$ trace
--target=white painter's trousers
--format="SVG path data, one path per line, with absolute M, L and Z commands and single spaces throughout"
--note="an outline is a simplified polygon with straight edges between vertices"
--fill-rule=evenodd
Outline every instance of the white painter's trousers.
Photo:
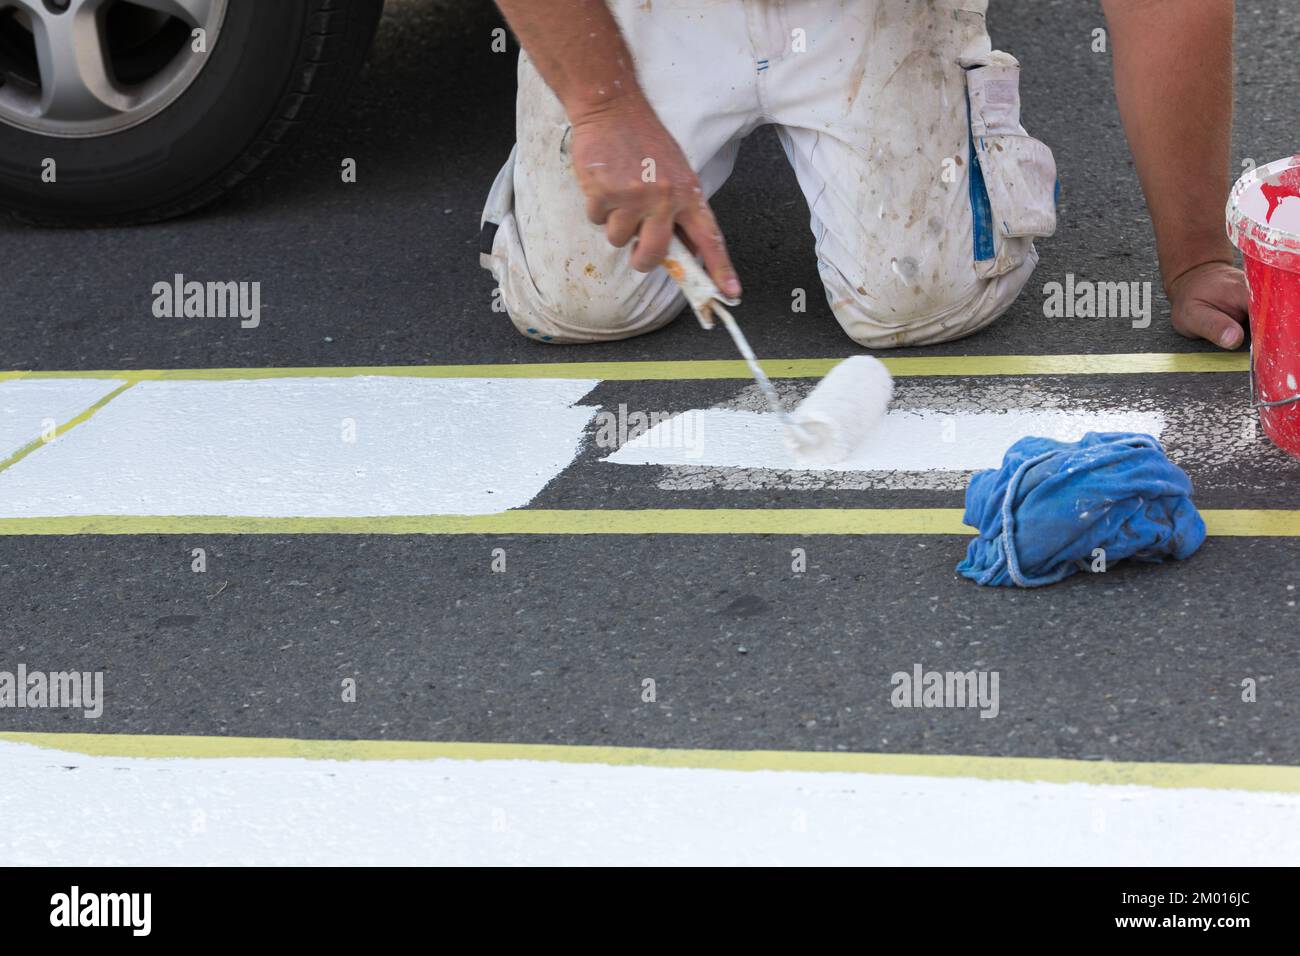
M 819 270 L 831 310 L 851 339 L 871 349 L 944 342 L 976 332 L 1004 312 L 1023 288 L 1038 260 L 1031 239 L 1054 232 L 1056 171 L 1051 152 L 1020 125 L 1019 65 L 1009 54 L 992 51 L 985 23 L 986 0 L 611 0 L 649 100 L 696 170 L 708 196 L 720 188 L 732 171 L 741 140 L 759 125 L 774 124 L 808 203 Z M 483 217 L 482 264 L 495 274 L 506 311 L 522 333 L 542 341 L 568 343 L 621 339 L 657 329 L 678 315 L 685 302 L 662 268 L 645 275 L 630 268 L 630 250 L 610 247 L 602 228 L 589 223 L 568 153 L 569 125 L 562 107 L 525 55 L 520 58 L 516 146 L 493 187 Z M 737 262 L 741 274 L 775 263 Z

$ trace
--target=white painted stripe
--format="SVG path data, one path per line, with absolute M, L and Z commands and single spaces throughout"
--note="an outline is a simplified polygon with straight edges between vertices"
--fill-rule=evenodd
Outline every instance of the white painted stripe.
M 220 515 L 298 517 L 375 516 L 421 514 L 489 514 L 523 506 L 573 461 L 595 408 L 573 406 L 597 381 L 531 379 L 481 380 L 360 377 L 345 379 L 293 379 L 250 381 L 148 381 L 137 384 L 56 442 L 33 453 L 0 474 L 0 517 L 75 515 Z
M 1241 390 L 1200 400 L 1138 383 L 1116 396 L 1111 389 L 1101 392 L 1082 383 L 1035 379 L 1010 382 L 1000 379 L 949 381 L 896 378 L 893 413 L 937 410 L 954 417 L 946 427 L 954 438 L 960 438 L 958 415 L 991 416 L 1024 411 L 1094 414 L 1096 426 L 1146 426 L 1120 429 L 1152 432 L 1160 439 L 1172 461 L 1192 473 L 1199 491 L 1239 488 L 1241 465 L 1282 482 L 1294 481 L 1300 464 L 1271 444 L 1257 427 L 1257 418 Z M 696 491 L 920 489 L 962 491 L 977 468 L 958 470 L 822 470 L 794 467 L 737 467 L 706 465 L 687 455 L 684 463 L 664 466 L 655 483 L 664 491 Z M 756 388 L 746 388 L 718 408 L 736 411 L 765 412 L 766 404 Z M 809 383 L 779 382 L 786 407 L 793 407 L 812 389 Z M 1000 459 L 980 467 L 993 467 Z
M 890 412 L 852 456 L 835 465 L 802 464 L 785 448 L 781 421 L 773 414 L 729 409 L 692 410 L 660 424 L 627 443 L 604 461 L 626 465 L 680 465 L 841 472 L 865 471 L 954 472 L 998 467 L 1006 450 L 1019 439 L 1031 435 L 1074 442 L 1090 431 L 1144 432 L 1159 438 L 1166 421 L 1160 412 L 1012 409 L 1002 412 L 948 412 L 931 408 Z
M 225 380 L 141 380 L 48 446 L 41 446 L 0 473 L 0 518 L 108 516 L 357 517 L 497 513 L 526 505 L 575 460 L 586 434 L 605 440 L 591 425 L 596 408 L 576 405 L 599 381 L 568 379 L 463 379 L 391 376 L 334 376 Z M 1297 464 L 1258 433 L 1249 405 L 1227 396 L 1194 402 L 1138 385 L 1123 392 L 1123 402 L 1078 382 L 898 379 L 893 410 L 854 459 L 838 465 L 809 467 L 790 458 L 777 424 L 754 386 L 741 386 L 721 406 L 678 414 L 608 455 L 610 464 L 664 466 L 645 476 L 666 492 L 713 490 L 922 489 L 962 491 L 974 470 L 997 467 L 1006 448 L 1028 433 L 1073 440 L 1089 430 L 1144 431 L 1161 438 L 1172 460 L 1193 472 L 1199 490 L 1237 487 L 1239 463 L 1283 481 L 1295 477 Z M 32 442 L 50 421 L 67 422 L 121 384 L 104 378 L 0 381 L 0 457 Z M 814 385 L 801 380 L 777 383 L 792 408 Z M 345 421 L 356 424 L 356 442 L 345 441 Z
M 77 416 L 123 383 L 109 379 L 53 379 L 29 381 L 21 380 L 0 381 L 0 460 L 5 459 Z
M 866 774 L 680 769 L 507 761 L 306 761 L 287 759 L 162 759 L 93 757 L 0 742 L 0 820 L 0 865 L 197 865 L 580 864 L 616 865 L 771 864 L 1037 865 L 1284 865 L 1300 857 L 1300 794 L 1042 783 Z

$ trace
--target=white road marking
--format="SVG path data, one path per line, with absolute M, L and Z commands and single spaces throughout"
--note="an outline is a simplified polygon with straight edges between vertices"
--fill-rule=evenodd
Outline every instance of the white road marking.
M 79 515 L 204 515 L 314 517 L 494 513 L 525 505 L 574 460 L 595 408 L 573 405 L 597 384 L 596 380 L 484 380 L 360 377 L 242 381 L 141 382 L 108 404 L 91 419 L 0 473 L 0 517 Z
M 6 459 L 46 433 L 70 420 L 121 385 L 120 381 L 100 379 L 50 379 L 29 381 L 19 380 L 0 382 L 0 460 Z
M 680 465 L 841 472 L 866 471 L 949 472 L 997 468 L 1006 449 L 1027 434 L 1075 442 L 1088 432 L 1143 432 L 1159 438 L 1166 422 L 1159 412 L 1009 409 L 1001 412 L 949 412 L 937 409 L 891 411 L 850 458 L 836 465 L 803 465 L 784 447 L 782 421 L 774 414 L 724 409 L 694 410 L 683 413 L 684 422 L 665 421 L 630 441 L 604 461 L 624 465 Z
M 563 864 L 629 865 L 764 864 L 1285 866 L 1300 857 L 1300 794 L 1044 783 L 864 774 L 658 768 L 507 761 L 310 761 L 286 759 L 167 759 L 91 757 L 1 742 L 0 865 L 226 865 Z
M 556 379 L 455 379 L 361 376 L 243 380 L 142 380 L 50 445 L 41 446 L 0 473 L 0 518 L 96 515 L 151 516 L 347 517 L 496 513 L 525 506 L 575 461 L 585 442 L 605 442 L 607 429 L 592 427 L 598 406 L 578 404 L 600 381 Z M 898 378 L 892 411 L 855 459 L 838 466 L 802 467 L 788 457 L 779 427 L 755 387 L 741 386 L 721 405 L 679 413 L 613 451 L 596 450 L 611 474 L 650 464 L 642 480 L 668 492 L 712 490 L 923 489 L 962 491 L 976 469 L 997 467 L 1006 448 L 1028 433 L 1074 440 L 1088 430 L 1147 431 L 1162 440 L 1172 460 L 1192 473 L 1198 491 L 1267 487 L 1300 478 L 1300 462 L 1273 447 L 1258 429 L 1248 404 L 1221 393 L 1207 400 L 1187 399 L 1134 382 L 1119 398 L 1083 383 L 1045 379 L 939 380 Z M 111 380 L 16 380 L 0 384 L 0 460 L 35 440 L 52 422 L 65 423 L 122 383 Z M 789 380 L 777 384 L 791 407 L 814 386 L 813 381 Z M 614 398 L 605 412 L 629 413 Z
M 999 465 L 1002 451 L 1016 439 L 1052 428 L 1052 422 L 1082 424 L 1074 415 L 1093 415 L 1094 430 L 1147 431 L 1161 440 L 1172 461 L 1190 471 L 1199 490 L 1241 490 L 1242 478 L 1234 466 L 1248 465 L 1252 473 L 1285 482 L 1300 476 L 1300 462 L 1273 446 L 1263 434 L 1243 394 L 1241 400 L 1177 398 L 1140 385 L 1128 388 L 1120 399 L 1092 397 L 1075 383 L 1040 379 L 935 381 L 898 378 L 891 414 L 941 415 L 937 443 L 931 426 L 892 444 L 914 459 L 921 451 L 906 446 L 920 437 L 933 447 L 924 452 L 931 459 L 960 449 L 964 420 L 995 422 L 997 416 L 1037 412 L 1037 421 L 1021 419 L 1016 423 L 1035 430 L 989 437 L 1004 444 L 981 465 L 943 470 L 911 470 L 902 466 L 902 454 L 894 462 L 900 466 L 874 470 L 851 464 L 852 471 L 794 467 L 792 462 L 737 465 L 704 465 L 702 454 L 678 455 L 679 463 L 666 464 L 655 481 L 658 488 L 668 491 L 730 490 L 964 490 L 975 470 Z M 746 388 L 717 409 L 762 413 L 767 405 L 756 388 Z M 787 407 L 793 407 L 812 388 L 812 383 L 779 382 Z M 708 434 L 696 438 L 686 427 L 665 421 L 663 435 L 669 438 L 673 427 L 702 449 Z M 946 448 L 939 446 L 946 435 L 954 439 Z M 767 446 L 769 460 L 780 453 Z

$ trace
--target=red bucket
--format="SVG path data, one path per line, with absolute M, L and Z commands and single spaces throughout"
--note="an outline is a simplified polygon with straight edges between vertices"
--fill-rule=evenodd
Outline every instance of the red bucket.
M 1228 236 L 1242 253 L 1250 296 L 1251 345 L 1250 372 L 1252 406 L 1259 409 L 1264 431 L 1275 444 L 1292 455 L 1300 458 L 1300 156 L 1294 156 L 1246 172 L 1234 187 L 1227 208 Z

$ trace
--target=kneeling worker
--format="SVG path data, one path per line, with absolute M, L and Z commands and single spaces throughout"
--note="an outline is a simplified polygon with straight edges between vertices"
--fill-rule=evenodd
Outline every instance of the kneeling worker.
M 774 125 L 807 200 L 820 273 L 832 312 L 852 340 L 873 349 L 938 343 L 973 334 L 1005 312 L 1029 280 L 1038 258 L 1032 241 L 1055 231 L 1056 169 L 1050 150 L 1021 126 L 1018 62 L 990 44 L 981 0 L 497 0 L 524 49 L 520 59 L 516 146 L 497 178 L 484 211 L 482 262 L 497 278 L 506 310 L 522 334 L 548 343 L 612 341 L 658 329 L 679 315 L 685 301 L 660 264 L 675 229 L 696 250 L 722 292 L 739 297 L 741 286 L 708 200 L 732 172 L 741 141 L 759 125 Z M 1162 274 L 1177 331 L 1233 349 L 1243 343 L 1248 294 L 1223 227 L 1231 111 L 1233 0 L 1103 0 L 1112 33 L 1119 104 L 1157 237 Z

